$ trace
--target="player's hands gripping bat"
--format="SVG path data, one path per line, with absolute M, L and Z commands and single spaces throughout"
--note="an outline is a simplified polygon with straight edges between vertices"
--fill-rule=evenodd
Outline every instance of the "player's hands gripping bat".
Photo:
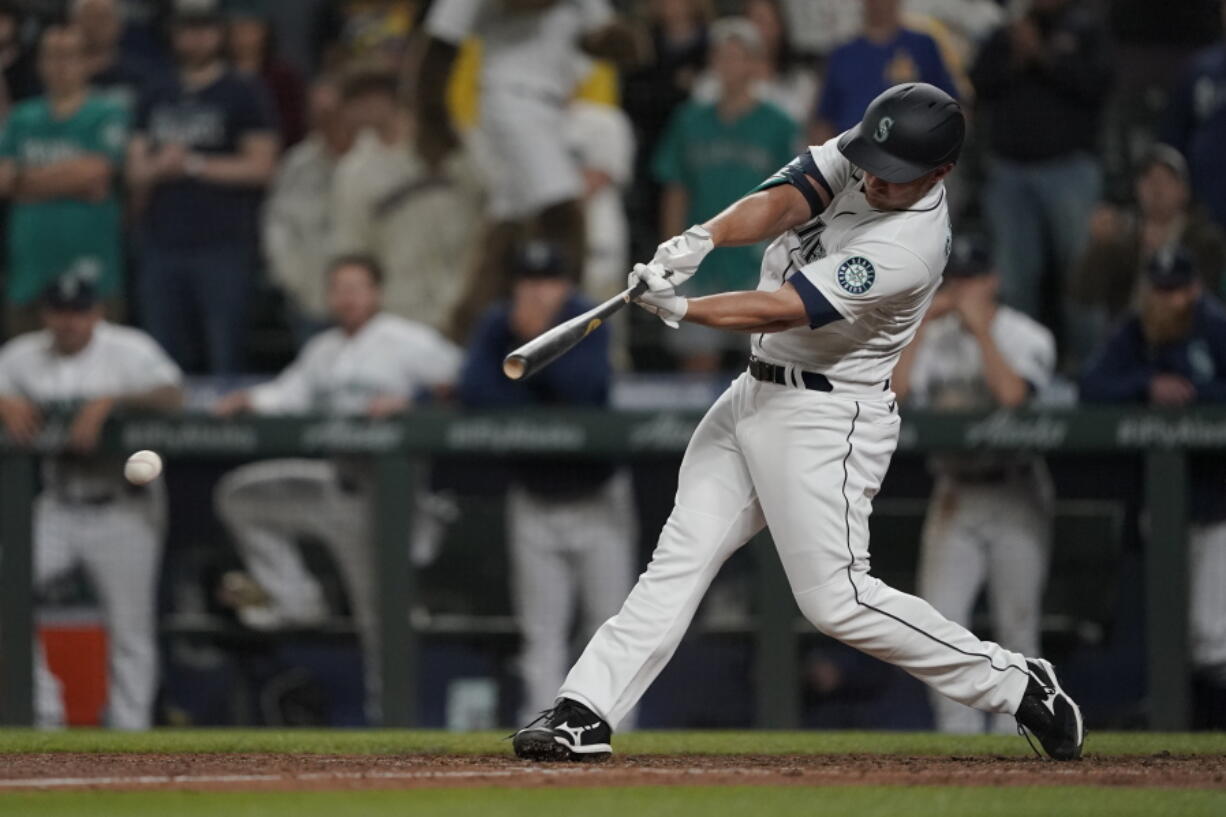
M 681 234 L 659 245 L 650 263 L 663 269 L 664 275 L 674 287 L 679 287 L 694 275 L 702 261 L 715 248 L 711 234 L 702 226 L 694 225 Z
M 675 294 L 675 285 L 667 270 L 654 262 L 650 264 L 636 264 L 628 279 L 628 286 L 635 287 L 642 284 L 648 289 L 635 299 L 639 306 L 658 317 L 670 328 L 678 328 L 688 309 L 688 300 Z
M 648 284 L 643 281 L 635 281 L 624 291 L 592 309 L 549 330 L 511 352 L 503 361 L 503 373 L 512 380 L 521 380 L 531 376 L 575 346 L 610 317 L 647 290 Z

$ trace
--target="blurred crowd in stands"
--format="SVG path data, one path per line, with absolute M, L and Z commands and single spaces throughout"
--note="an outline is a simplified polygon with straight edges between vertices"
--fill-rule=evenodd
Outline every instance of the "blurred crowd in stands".
M 957 233 L 988 238 L 1004 301 L 1056 332 L 1063 374 L 1076 374 L 1135 300 L 1147 261 L 1181 246 L 1190 252 L 1206 294 L 1220 294 L 1225 263 L 1226 59 L 1217 0 L 1191 0 L 1171 9 L 1129 0 L 634 0 L 608 4 L 619 17 L 591 18 L 599 3 L 561 2 L 590 17 L 540 30 L 540 49 L 496 32 L 552 4 L 529 0 L 482 3 L 417 0 L 11 0 L 0 4 L 3 128 L 0 192 L 5 200 L 5 334 L 10 337 L 38 326 L 37 298 L 64 271 L 95 274 L 111 318 L 147 329 L 189 373 L 272 372 L 327 323 L 322 270 L 340 253 L 370 253 L 387 269 L 386 304 L 390 312 L 432 325 L 464 344 L 482 309 L 507 293 L 506 258 L 525 232 L 561 246 L 584 293 L 596 299 L 617 291 L 630 262 L 651 256 L 655 244 L 718 212 L 800 151 L 855 124 L 868 101 L 891 84 L 925 80 L 960 98 L 973 119 L 972 140 L 951 183 Z M 691 326 L 671 333 L 635 316 L 613 345 L 617 369 L 713 371 L 738 367 L 744 344 Z M 755 286 L 761 246 L 714 252 L 691 286 L 695 294 Z
M 1226 116 L 1226 3 L 1215 0 L 385 0 L 7 0 L 0 3 L 0 195 L 5 238 L 3 337 L 27 334 L 62 311 L 85 309 L 148 333 L 183 373 L 214 376 L 222 389 L 241 376 L 284 372 L 269 385 L 223 398 L 217 412 L 297 410 L 392 415 L 424 396 L 484 407 L 556 403 L 607 405 L 615 372 L 721 373 L 745 368 L 746 341 L 686 324 L 674 331 L 634 309 L 530 387 L 504 381 L 496 364 L 510 348 L 621 289 L 632 261 L 650 259 L 657 244 L 715 215 L 804 150 L 852 127 L 874 96 L 893 84 L 928 81 L 960 99 L 971 121 L 970 140 L 948 185 L 958 247 L 947 286 L 895 380 L 899 395 L 936 409 L 1017 406 L 1033 397 L 1172 406 L 1226 400 Z M 584 579 L 585 563 L 629 579 L 628 487 L 621 475 L 602 465 L 559 486 L 524 468 L 508 501 L 517 576 L 572 570 L 557 583 L 606 588 L 588 617 L 604 616 L 626 588 Z M 265 594 L 285 583 L 308 624 L 318 604 L 290 547 L 307 507 L 337 509 L 311 518 L 363 547 L 367 477 L 330 466 L 319 474 L 264 469 L 237 474 L 221 487 L 217 506 L 246 558 L 266 567 Z M 1217 494 L 1196 498 L 1194 555 L 1208 612 L 1193 622 L 1197 666 L 1226 667 L 1226 619 L 1217 614 L 1226 567 L 1226 505 Z M 515 588 L 539 691 L 556 687 L 567 634 L 535 585 Z M 1021 478 L 1037 508 L 1046 489 L 1040 462 L 938 463 L 938 493 Z M 757 287 L 762 245 L 714 250 L 688 288 L 691 295 Z M 1021 514 L 1017 535 L 1033 543 L 1032 578 L 1016 604 L 1037 611 L 1050 533 L 1041 510 Z M 0 398 L 0 412 L 10 433 L 31 423 L 27 408 Z M 345 573 L 354 598 L 369 598 L 369 563 Z M 1005 607 L 1001 619 L 1037 640 L 1037 615 L 1022 622 Z M 359 599 L 361 628 L 370 659 L 374 615 Z M 599 533 L 576 557 L 569 532 L 586 527 Z M 947 598 L 951 616 L 966 618 L 971 598 Z M 926 596 L 949 595 L 934 566 Z M 148 701 L 139 702 L 130 725 L 148 725 Z M 77 431 L 90 442 L 102 420 Z

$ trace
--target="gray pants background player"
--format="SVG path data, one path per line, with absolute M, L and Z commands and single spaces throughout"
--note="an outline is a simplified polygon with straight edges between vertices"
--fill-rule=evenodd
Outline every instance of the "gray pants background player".
M 166 502 L 163 485 L 155 483 L 139 491 L 117 487 L 114 500 L 98 504 L 73 503 L 50 492 L 39 495 L 34 508 L 34 574 L 36 591 L 78 567 L 82 568 L 101 604 L 108 637 L 108 704 L 104 723 L 115 729 L 142 730 L 150 728 L 159 675 L 156 642 L 156 587 L 166 520 Z M 61 684 L 48 668 L 40 646 L 35 656 L 35 717 L 39 727 L 56 728 L 66 724 Z
M 634 582 L 636 523 L 629 474 L 619 471 L 593 493 L 580 498 L 559 500 L 536 496 L 517 484 L 508 489 L 507 517 L 512 577 L 512 600 L 521 633 L 522 647 L 518 662 L 524 688 L 520 719 L 531 720 L 539 711 L 551 707 L 573 659 L 571 632 L 578 614 L 579 624 L 575 637 L 584 644 L 601 624 L 617 612 Z
M 229 473 L 218 483 L 214 498 L 216 512 L 233 538 L 248 571 L 269 597 L 267 621 L 247 620 L 248 624 L 274 629 L 280 627 L 307 627 L 319 624 L 329 613 L 322 588 L 303 560 L 298 540 L 305 538 L 317 540 L 325 546 L 338 568 L 356 623 L 364 654 L 368 717 L 372 723 L 379 723 L 380 669 L 379 631 L 374 580 L 374 550 L 371 527 L 373 507 L 369 481 L 357 476 L 350 480 L 342 479 L 342 470 L 335 462 L 323 460 L 285 459 L 248 464 Z M 445 528 L 438 515 L 426 508 L 430 501 L 419 494 L 416 499 L 410 543 L 406 543 L 416 564 L 430 561 Z M 405 598 L 406 609 L 413 600 Z
M 1191 662 L 1196 671 L 1207 674 L 1216 685 L 1226 685 L 1226 521 L 1211 524 L 1193 525 L 1189 539 L 1189 556 L 1190 578 L 1189 593 Z
M 1048 572 L 1052 524 L 1052 489 L 1047 471 L 1043 463 L 1016 462 L 974 476 L 968 471 L 964 477 L 946 473 L 938 478 L 923 528 L 917 592 L 950 620 L 969 629 L 976 598 L 986 588 L 994 640 L 1007 649 L 1026 655 L 1040 655 L 1041 600 Z M 1013 733 L 1017 727 L 1011 714 L 989 715 L 958 703 L 938 693 L 929 692 L 937 729 L 951 733 L 983 733 L 987 716 L 992 731 Z

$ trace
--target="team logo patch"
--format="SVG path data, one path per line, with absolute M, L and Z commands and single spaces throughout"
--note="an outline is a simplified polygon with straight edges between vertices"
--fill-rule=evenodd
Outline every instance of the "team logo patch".
M 892 117 L 887 116 L 880 119 L 874 134 L 874 140 L 878 143 L 883 143 L 888 139 L 894 123 Z
M 875 282 L 875 270 L 873 265 L 868 259 L 861 257 L 853 257 L 842 263 L 838 268 L 836 276 L 839 285 L 848 292 L 854 295 L 861 295 L 868 291 Z

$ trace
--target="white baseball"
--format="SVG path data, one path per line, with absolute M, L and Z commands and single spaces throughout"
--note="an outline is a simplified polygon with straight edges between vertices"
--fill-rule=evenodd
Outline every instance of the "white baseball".
M 142 450 L 131 455 L 126 462 L 124 469 L 124 475 L 129 482 L 135 485 L 145 485 L 158 478 L 162 470 L 162 459 L 156 452 L 149 450 Z

